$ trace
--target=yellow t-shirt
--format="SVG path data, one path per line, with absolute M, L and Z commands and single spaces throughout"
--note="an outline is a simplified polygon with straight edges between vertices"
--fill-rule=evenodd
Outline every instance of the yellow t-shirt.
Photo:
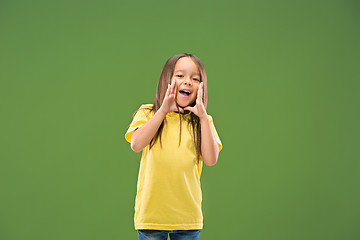
M 201 156 L 199 165 L 196 162 L 196 151 L 193 139 L 192 127 L 182 117 L 182 126 L 181 143 L 179 147 L 180 122 L 179 113 L 171 112 L 166 115 L 166 123 L 164 126 L 162 134 L 162 147 L 161 149 L 159 138 L 149 151 L 149 145 L 143 149 L 139 170 L 137 188 L 137 193 L 135 201 L 135 212 L 134 219 L 135 229 L 179 230 L 203 229 L 203 218 L 201 206 L 202 200 L 202 194 L 200 180 L 203 162 Z M 143 104 L 135 115 L 132 122 L 125 135 L 126 140 L 131 144 L 131 137 L 134 131 L 141 126 L 154 115 L 151 111 L 143 109 L 153 104 Z M 208 114 L 220 151 L 223 146 L 214 127 L 212 117 Z

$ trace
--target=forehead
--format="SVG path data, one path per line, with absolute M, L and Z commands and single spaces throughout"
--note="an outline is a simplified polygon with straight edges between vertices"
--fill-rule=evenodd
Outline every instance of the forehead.
M 175 65 L 174 73 L 175 72 L 179 71 L 196 74 L 200 74 L 199 70 L 195 62 L 189 57 L 183 57 L 179 59 Z

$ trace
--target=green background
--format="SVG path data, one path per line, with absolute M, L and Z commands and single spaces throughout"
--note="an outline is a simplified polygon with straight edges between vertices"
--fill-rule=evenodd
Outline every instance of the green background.
M 294 240 L 360 240 L 360 180 L 359 123 L 360 3 L 354 0 L 322 1 L 131 1 L 0 1 L 0 105 L 1 109 L 0 194 L 0 240 L 47 240 L 138 239 L 133 223 L 139 156 L 123 138 L 133 113 L 142 103 L 152 103 L 161 70 L 166 60 L 173 55 L 184 52 L 193 53 L 203 61 L 208 75 L 208 113 L 214 117 L 214 122 L 224 147 L 215 166 L 204 166 L 202 176 L 204 226 L 199 239 Z

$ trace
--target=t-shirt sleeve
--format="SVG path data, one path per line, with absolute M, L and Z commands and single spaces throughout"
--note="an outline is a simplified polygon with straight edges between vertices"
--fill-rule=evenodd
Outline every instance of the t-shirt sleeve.
M 145 109 L 146 105 L 141 105 L 139 109 L 136 113 L 125 135 L 125 139 L 130 143 L 131 143 L 131 138 L 134 131 L 146 123 L 150 118 L 149 110 Z
M 220 152 L 222 148 L 222 143 L 219 137 L 213 122 L 213 119 L 211 115 L 208 115 L 208 117 L 209 117 L 213 132 L 215 136 L 217 143 L 218 143 L 219 151 Z

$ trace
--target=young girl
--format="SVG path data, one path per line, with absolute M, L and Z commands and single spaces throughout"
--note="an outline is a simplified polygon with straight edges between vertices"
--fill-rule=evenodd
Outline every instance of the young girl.
M 144 104 L 134 113 L 132 122 L 125 135 L 126 140 L 131 144 L 131 149 L 136 152 L 142 152 L 138 178 L 134 222 L 139 234 L 139 239 L 161 239 L 168 240 L 168 233 L 171 239 L 184 239 L 188 240 L 199 239 L 200 232 L 203 227 L 203 218 L 201 206 L 202 198 L 200 179 L 203 162 L 208 166 L 212 166 L 217 163 L 219 151 L 222 147 L 211 116 L 206 113 L 207 99 L 207 76 L 203 65 L 199 58 L 192 54 L 182 53 L 168 59 L 163 68 L 158 82 L 156 94 L 153 104 Z

